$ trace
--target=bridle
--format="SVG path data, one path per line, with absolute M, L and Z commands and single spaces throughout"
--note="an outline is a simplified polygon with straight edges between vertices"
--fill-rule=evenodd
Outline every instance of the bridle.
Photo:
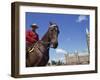
M 33 46 L 31 50 L 29 50 L 29 54 L 30 53 L 34 50 L 35 46 L 36 45 L 37 45 L 38 42 L 40 42 L 45 45 L 48 45 L 52 43 L 50 42 L 45 42 L 41 40 L 37 41 L 34 46 Z M 47 49 L 51 47 L 50 46 L 48 47 L 47 48 Z
M 46 42 L 41 40 L 40 42 L 45 45 L 45 44 L 49 45 L 47 44 L 51 44 L 51 42 Z

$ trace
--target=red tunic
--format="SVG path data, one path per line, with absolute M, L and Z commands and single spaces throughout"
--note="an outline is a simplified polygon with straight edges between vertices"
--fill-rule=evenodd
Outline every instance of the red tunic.
M 26 34 L 26 43 L 27 45 L 31 45 L 35 43 L 35 42 L 39 40 L 38 35 L 37 33 L 30 30 L 31 31 L 27 31 Z

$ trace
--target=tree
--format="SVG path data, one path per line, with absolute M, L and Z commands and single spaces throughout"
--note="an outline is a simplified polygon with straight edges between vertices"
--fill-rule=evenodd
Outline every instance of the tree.
M 56 61 L 52 60 L 51 63 L 52 65 L 56 65 Z
M 63 63 L 63 62 L 59 60 L 57 63 L 57 65 L 62 65 Z

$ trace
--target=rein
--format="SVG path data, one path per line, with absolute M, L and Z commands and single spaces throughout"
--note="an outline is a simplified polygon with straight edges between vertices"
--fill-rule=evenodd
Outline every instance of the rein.
M 52 42 L 45 42 L 41 40 L 39 41 L 37 41 L 34 45 L 30 51 L 29 49 L 29 53 L 31 53 L 34 49 L 36 44 L 37 46 L 38 42 L 40 42 L 45 45 L 47 44 L 47 45 L 51 43 Z M 51 47 L 47 47 L 47 49 L 49 48 Z

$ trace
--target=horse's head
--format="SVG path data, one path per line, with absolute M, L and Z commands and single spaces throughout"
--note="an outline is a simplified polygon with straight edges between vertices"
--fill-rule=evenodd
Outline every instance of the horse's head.
M 50 44 L 51 42 L 50 46 L 53 48 L 57 48 L 58 44 L 58 38 L 59 30 L 58 25 L 54 23 L 50 23 L 49 30 L 49 34 Z

